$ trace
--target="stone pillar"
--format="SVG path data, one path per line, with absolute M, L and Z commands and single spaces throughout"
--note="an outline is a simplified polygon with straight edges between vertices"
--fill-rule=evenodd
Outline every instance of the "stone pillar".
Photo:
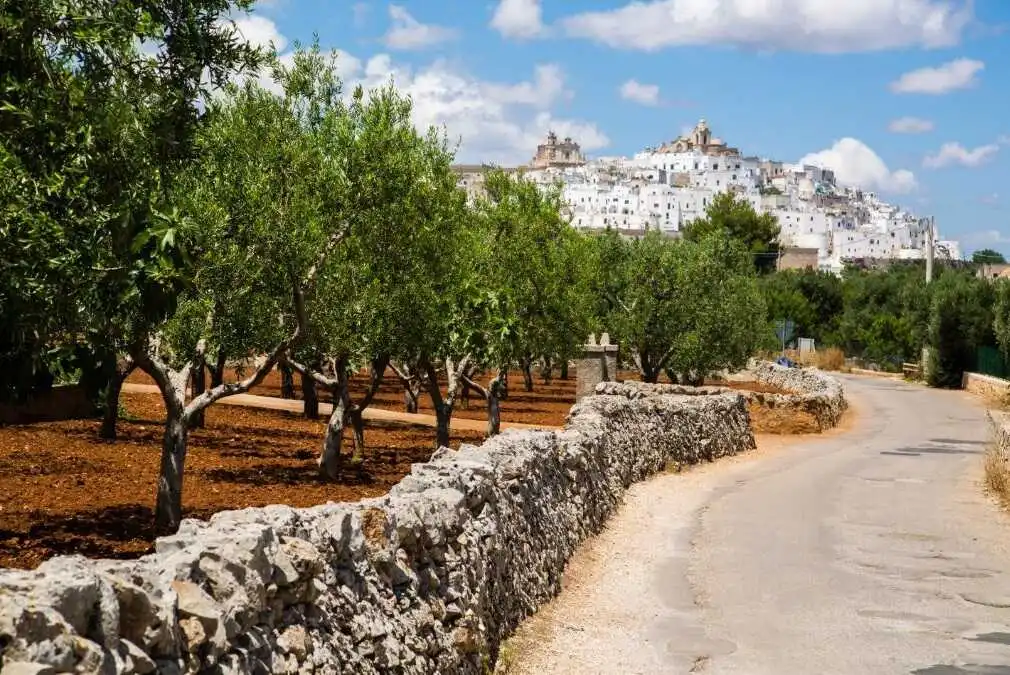
M 617 361 L 618 345 L 611 344 L 607 333 L 603 333 L 597 345 L 595 335 L 591 334 L 587 342 L 583 347 L 583 354 L 577 363 L 576 400 L 580 400 L 586 396 L 594 393 L 597 384 L 604 381 L 615 381 L 617 374 Z

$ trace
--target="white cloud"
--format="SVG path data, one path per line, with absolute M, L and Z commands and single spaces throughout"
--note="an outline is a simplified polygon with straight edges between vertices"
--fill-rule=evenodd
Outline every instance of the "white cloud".
M 933 130 L 934 126 L 933 122 L 924 119 L 913 117 L 901 117 L 891 121 L 888 126 L 888 130 L 893 133 L 912 134 L 924 133 Z
M 889 85 L 894 93 L 913 93 L 937 95 L 948 93 L 952 91 L 972 87 L 978 82 L 976 76 L 984 67 L 984 62 L 965 58 L 959 58 L 936 67 L 926 67 L 905 73 Z
M 573 93 L 565 88 L 564 75 L 560 67 L 555 64 L 544 64 L 536 66 L 534 80 L 506 85 L 487 82 L 484 86 L 489 95 L 497 100 L 544 109 L 551 107 L 558 100 L 571 98 Z
M 538 66 L 532 80 L 515 83 L 486 82 L 451 67 L 441 60 L 414 72 L 404 69 L 397 70 L 387 55 L 380 55 L 370 58 L 362 71 L 347 81 L 349 88 L 361 82 L 367 89 L 388 82 L 390 75 L 401 92 L 412 97 L 414 104 L 413 119 L 419 128 L 433 126 L 444 127 L 451 141 L 460 141 L 457 161 L 464 163 L 490 162 L 505 165 L 513 165 L 529 161 L 549 129 L 561 136 L 572 136 L 587 152 L 608 146 L 610 140 L 596 125 L 586 121 L 558 118 L 550 110 L 551 104 L 567 95 L 559 76 L 560 71 L 553 66 Z
M 977 167 L 992 158 L 999 150 L 999 145 L 995 143 L 983 145 L 969 150 L 959 143 L 953 142 L 948 142 L 943 144 L 938 152 L 925 158 L 922 164 L 928 168 L 941 168 L 953 165 L 959 165 L 967 167 Z
M 575 14 L 562 20 L 562 25 L 569 36 L 587 38 L 613 47 L 651 51 L 678 45 L 725 44 L 754 49 L 834 53 L 874 51 L 902 47 L 942 47 L 957 44 L 963 31 L 973 18 L 972 4 L 956 0 L 852 0 L 845 2 L 820 0 L 637 0 L 617 9 Z
M 659 89 L 658 85 L 653 85 L 640 83 L 633 79 L 630 79 L 622 84 L 620 88 L 620 94 L 623 99 L 649 106 L 655 106 L 659 104 Z
M 873 150 L 857 139 L 846 137 L 837 141 L 830 148 L 804 156 L 799 163 L 827 168 L 834 172 L 837 180 L 841 184 L 869 190 L 878 190 L 896 193 L 906 193 L 916 189 L 917 185 L 914 174 L 910 171 L 903 169 L 891 171 L 884 162 Z
M 389 14 L 392 21 L 392 25 L 383 38 L 385 46 L 391 49 L 406 50 L 422 49 L 455 39 L 457 35 L 457 30 L 451 28 L 432 24 L 424 24 L 416 20 L 404 7 L 397 5 L 389 5 Z
M 282 52 L 288 44 L 287 39 L 279 32 L 275 23 L 269 19 L 259 15 L 252 14 L 243 16 L 235 20 L 235 26 L 240 36 L 253 46 L 260 47 L 268 47 L 272 44 L 278 53 Z
M 389 54 L 381 53 L 363 59 L 337 49 L 335 68 L 348 96 L 358 84 L 368 89 L 386 85 L 392 80 L 399 90 L 413 99 L 413 121 L 420 130 L 433 126 L 444 128 L 451 142 L 459 142 L 456 161 L 463 163 L 490 163 L 514 165 L 529 161 L 548 132 L 553 129 L 560 137 L 570 136 L 589 152 L 605 147 L 611 142 L 593 122 L 556 116 L 552 109 L 557 104 L 571 98 L 572 92 L 567 88 L 563 71 L 555 64 L 537 65 L 530 79 L 514 82 L 496 82 L 484 81 L 441 60 L 415 69 L 396 62 Z M 267 73 L 258 76 L 261 85 L 274 92 L 280 90 Z M 281 63 L 291 63 L 294 54 L 288 52 L 280 56 Z
M 491 27 L 506 37 L 523 39 L 536 37 L 542 35 L 545 31 L 542 19 L 542 11 L 540 0 L 500 0 L 495 10 L 490 23 Z

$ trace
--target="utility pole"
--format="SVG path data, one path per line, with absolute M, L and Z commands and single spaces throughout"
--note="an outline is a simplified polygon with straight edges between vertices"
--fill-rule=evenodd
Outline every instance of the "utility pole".
M 928 224 L 926 254 L 926 284 L 931 283 L 933 275 L 934 251 L 934 233 L 935 229 L 934 224 L 934 217 L 930 216 L 928 220 Z

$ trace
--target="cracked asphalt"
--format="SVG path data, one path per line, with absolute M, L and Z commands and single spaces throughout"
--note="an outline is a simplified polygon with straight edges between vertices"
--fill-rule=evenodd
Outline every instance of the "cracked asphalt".
M 1010 675 L 1010 519 L 983 494 L 980 484 L 988 429 L 982 407 L 968 395 L 880 379 L 844 377 L 845 386 L 858 411 L 848 429 L 796 440 L 761 439 L 759 451 L 678 474 L 663 474 L 631 488 L 625 504 L 604 533 L 587 543 L 571 562 L 562 594 L 521 627 L 514 641 L 511 672 L 572 674 L 849 675 L 868 673 L 931 675 Z

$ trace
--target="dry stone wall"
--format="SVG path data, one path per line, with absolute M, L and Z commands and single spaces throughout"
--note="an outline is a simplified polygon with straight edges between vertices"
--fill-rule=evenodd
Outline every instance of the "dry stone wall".
M 1010 413 L 999 411 L 987 411 L 988 422 L 989 421 L 992 450 L 997 456 L 1004 461 L 1010 461 Z
M 619 383 L 603 383 L 595 389 L 598 394 L 623 392 L 632 396 L 647 396 L 657 394 L 700 396 L 729 394 L 733 393 L 742 395 L 748 403 L 770 409 L 795 411 L 809 416 L 813 423 L 814 430 L 821 431 L 836 426 L 847 407 L 843 386 L 837 379 L 817 370 L 786 368 L 770 362 L 754 361 L 742 376 L 790 392 L 785 394 L 764 393 L 713 386 L 696 387 L 672 384 L 650 384 L 633 381 Z
M 844 393 L 844 388 L 839 380 L 819 370 L 802 368 L 789 368 L 765 361 L 759 361 L 751 364 L 749 371 L 758 382 L 789 391 L 791 394 L 752 394 L 753 398 L 763 405 L 772 408 L 786 408 L 807 413 L 815 420 L 820 432 L 837 425 L 848 406 Z
M 54 558 L 33 571 L 0 570 L 0 655 L 5 675 L 56 673 L 482 673 L 516 625 L 559 591 L 564 565 L 582 540 L 599 531 L 618 505 L 626 488 L 674 461 L 685 463 L 737 453 L 755 446 L 744 398 L 736 393 L 701 397 L 639 392 L 626 388 L 585 398 L 572 409 L 563 432 L 509 431 L 476 447 L 442 448 L 380 499 L 299 509 L 281 506 L 218 513 L 207 522 L 186 520 L 176 535 L 158 540 L 153 554 L 134 561 L 91 560 L 76 556 Z
M 964 372 L 962 379 L 962 388 L 967 391 L 976 394 L 993 401 L 1003 401 L 1010 400 L 1010 381 L 992 376 L 978 373 L 968 372 Z

